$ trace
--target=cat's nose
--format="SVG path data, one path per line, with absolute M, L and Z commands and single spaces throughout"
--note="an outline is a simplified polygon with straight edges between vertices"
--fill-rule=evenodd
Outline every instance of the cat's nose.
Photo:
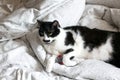
M 47 43 L 48 42 L 50 42 L 50 40 L 47 40 L 43 39 L 43 41 Z

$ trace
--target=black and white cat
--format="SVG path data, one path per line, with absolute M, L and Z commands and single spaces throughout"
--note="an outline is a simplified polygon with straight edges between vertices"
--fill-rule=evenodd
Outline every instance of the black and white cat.
M 85 59 L 96 59 L 104 61 L 114 65 L 118 67 L 120 67 L 120 33 L 118 32 L 113 32 L 100 30 L 94 29 L 90 29 L 86 27 L 78 26 L 70 26 L 65 28 L 61 28 L 58 21 L 48 22 L 43 22 L 38 20 L 38 23 L 40 27 L 39 30 L 40 39 L 46 51 L 51 54 L 51 57 L 48 59 L 46 69 L 50 73 L 55 62 L 56 57 L 62 54 L 63 54 L 63 61 L 64 65 L 69 66 L 73 66 Z
M 75 44 L 70 42 L 72 42 L 72 40 L 75 41 L 73 40 L 75 39 L 70 39 L 73 38 L 72 33 L 68 32 L 68 33 L 61 28 L 58 22 L 59 21 L 54 20 L 56 21 L 50 22 L 43 22 L 38 20 L 38 22 L 37 20 L 39 27 L 40 25 L 39 32 L 40 37 L 39 37 L 43 46 L 47 52 L 47 53 L 51 54 L 51 56 L 47 61 L 46 71 L 49 72 L 51 72 L 53 66 L 57 57 L 58 56 L 65 52 L 67 50 L 74 47 L 73 46 L 72 44 Z

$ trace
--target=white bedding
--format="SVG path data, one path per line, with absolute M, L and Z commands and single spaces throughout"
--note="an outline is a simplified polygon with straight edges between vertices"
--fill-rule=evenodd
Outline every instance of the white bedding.
M 97 5 L 97 1 L 94 5 L 92 1 L 93 0 L 87 0 L 88 5 L 87 3 L 84 13 L 83 12 L 85 5 L 85 0 L 16 0 L 10 0 L 12 1 L 6 0 L 1 0 L 0 3 L 0 80 L 92 80 L 120 80 L 120 69 L 108 64 L 101 61 L 95 60 L 87 60 L 73 67 L 66 67 L 66 66 L 55 63 L 53 70 L 53 72 L 48 74 L 45 70 L 45 62 L 46 53 L 40 44 L 40 42 L 38 38 L 37 26 L 36 21 L 37 19 L 51 21 L 55 19 L 59 20 L 62 27 L 73 25 L 78 25 L 87 26 L 90 28 L 96 28 L 106 30 L 119 31 L 120 25 L 120 14 L 119 16 L 120 9 L 118 9 L 117 5 L 113 3 L 113 4 L 117 6 L 114 8 L 110 8 L 112 4 L 108 4 L 109 2 L 103 3 L 106 5 Z

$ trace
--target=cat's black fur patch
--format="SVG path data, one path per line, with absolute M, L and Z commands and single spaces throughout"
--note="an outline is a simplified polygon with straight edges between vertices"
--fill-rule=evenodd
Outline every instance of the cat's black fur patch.
M 75 33 L 79 33 L 76 31 L 78 31 L 76 27 L 77 26 L 70 26 L 72 27 L 68 26 L 70 27 L 66 27 L 62 29 L 69 30 L 73 30 Z
M 91 49 L 88 51 L 92 51 L 94 49 L 92 48 L 98 47 L 102 44 L 104 44 L 109 36 L 110 36 L 110 32 L 106 31 L 104 31 L 96 29 L 90 29 L 86 27 L 81 26 L 83 27 L 79 26 L 74 26 L 65 28 L 66 30 L 70 30 L 69 29 L 74 31 L 74 33 L 75 31 L 77 35 L 78 33 L 79 32 L 83 39 L 85 43 L 83 44 L 85 44 L 84 48 L 88 47 Z
M 74 59 L 74 56 L 72 56 L 71 55 L 70 60 Z
M 67 36 L 66 34 L 65 43 L 65 45 L 74 45 L 75 41 L 73 38 L 73 34 L 70 32 L 66 32 Z
M 115 33 L 113 36 L 112 42 L 113 50 L 114 52 L 111 54 L 112 56 L 111 60 L 107 61 L 108 62 L 111 64 L 112 64 L 120 68 L 120 33 Z
M 88 47 L 91 49 L 88 51 L 92 51 L 96 46 L 96 48 L 100 46 L 106 42 L 106 41 L 109 37 L 110 35 L 111 37 L 111 33 L 109 32 L 96 29 L 91 29 L 84 27 L 80 27 L 82 28 L 79 28 L 80 33 L 82 37 L 85 42 L 84 43 L 85 45 L 84 46 L 85 48 Z
M 63 53 L 66 54 L 70 52 L 75 51 L 71 48 L 69 49 L 68 49 Z

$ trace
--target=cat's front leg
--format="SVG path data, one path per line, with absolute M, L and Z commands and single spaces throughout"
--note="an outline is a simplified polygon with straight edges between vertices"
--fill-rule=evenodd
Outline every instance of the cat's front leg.
M 47 61 L 46 70 L 47 72 L 51 72 L 54 64 L 55 62 L 55 58 L 56 60 L 57 55 L 52 55 Z

